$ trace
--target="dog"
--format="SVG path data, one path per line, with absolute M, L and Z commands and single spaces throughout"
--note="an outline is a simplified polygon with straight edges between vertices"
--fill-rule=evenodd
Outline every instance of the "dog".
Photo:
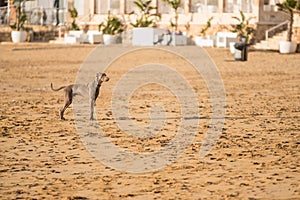
M 74 96 L 79 95 L 86 97 L 89 97 L 90 101 L 90 120 L 94 120 L 94 110 L 95 102 L 99 94 L 100 88 L 102 83 L 105 82 L 109 81 L 109 77 L 104 73 L 97 73 L 95 79 L 91 82 L 87 84 L 73 84 L 65 86 L 62 86 L 58 88 L 57 89 L 53 88 L 53 84 L 51 82 L 51 89 L 54 91 L 58 91 L 64 89 L 65 97 L 64 101 L 64 105 L 60 110 L 60 118 L 61 120 L 65 120 L 64 115 L 65 110 L 71 105 Z

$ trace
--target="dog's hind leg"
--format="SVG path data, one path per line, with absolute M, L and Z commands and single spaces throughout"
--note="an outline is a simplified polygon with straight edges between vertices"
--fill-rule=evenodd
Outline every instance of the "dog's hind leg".
M 68 107 L 69 106 L 70 106 L 72 102 L 68 101 L 70 102 L 65 102 L 64 108 L 63 106 L 60 110 L 60 118 L 61 120 L 65 120 L 64 116 L 63 116 L 65 111 Z
M 65 100 L 64 105 L 60 110 L 60 118 L 61 120 L 65 120 L 64 116 L 63 116 L 66 109 L 71 105 L 73 97 L 73 93 L 72 90 L 65 90 L 66 94 L 65 92 Z

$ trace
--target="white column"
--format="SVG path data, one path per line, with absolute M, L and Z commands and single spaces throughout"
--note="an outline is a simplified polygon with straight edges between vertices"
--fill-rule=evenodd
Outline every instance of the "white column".
M 189 14 L 190 10 L 190 0 L 184 0 L 184 12 L 185 14 Z
M 125 0 L 120 0 L 120 14 L 125 14 Z
M 89 0 L 89 6 L 90 4 L 89 9 L 90 20 L 89 18 L 90 21 L 91 19 L 94 15 L 95 13 L 95 9 L 94 11 L 95 7 L 95 0 Z
M 224 1 L 226 0 L 218 0 L 218 13 L 224 13 Z
M 111 8 L 111 0 L 108 0 L 108 12 L 110 12 Z
M 74 7 L 77 9 L 79 17 L 80 16 L 84 16 L 85 14 L 85 6 L 84 2 L 85 4 L 84 0 L 74 0 Z

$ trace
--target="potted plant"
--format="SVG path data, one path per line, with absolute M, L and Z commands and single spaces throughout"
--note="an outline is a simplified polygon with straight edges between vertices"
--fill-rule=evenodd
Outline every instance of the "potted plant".
M 124 30 L 124 25 L 122 21 L 119 17 L 112 15 L 111 16 L 109 11 L 106 21 L 101 23 L 99 26 L 99 31 L 101 31 L 103 35 L 103 40 L 105 45 L 120 43 L 121 41 L 120 32 L 121 34 Z
M 195 36 L 195 44 L 198 46 L 213 46 L 214 44 L 214 40 L 211 38 L 210 37 L 206 37 L 207 32 L 208 30 L 211 26 L 211 22 L 213 19 L 213 17 L 210 17 L 207 21 L 205 27 L 202 28 L 200 32 L 200 35 Z
M 240 17 L 235 16 L 231 17 L 236 20 L 238 23 L 234 25 L 233 26 L 232 32 L 235 33 L 237 33 L 237 36 L 238 42 L 231 42 L 230 45 L 230 51 L 235 54 L 235 59 L 238 60 L 246 61 L 247 59 L 247 53 L 248 55 L 247 46 L 251 45 L 250 44 L 250 42 L 249 42 L 252 36 L 252 35 L 255 31 L 255 29 L 251 26 L 250 25 L 250 21 L 255 17 L 252 17 L 246 18 L 245 14 L 241 11 L 240 12 Z M 239 51 L 235 50 L 238 49 Z
M 295 13 L 299 13 L 300 9 L 300 3 L 296 0 L 286 0 L 285 2 L 281 3 L 277 3 L 276 5 L 278 8 L 278 10 L 283 12 L 288 15 L 289 19 L 288 33 L 287 37 L 287 41 L 281 41 L 280 44 L 280 53 L 292 53 L 296 51 L 297 43 L 293 41 L 292 42 L 293 36 L 293 31 L 294 15 Z
M 15 5 L 16 13 L 16 20 L 15 24 L 11 25 L 11 27 L 13 30 L 11 33 L 12 40 L 14 43 L 23 42 L 25 41 L 27 37 L 27 33 L 25 30 L 25 29 L 24 25 L 27 20 L 27 16 L 26 16 L 25 12 L 22 11 L 22 6 L 25 1 L 26 0 L 14 0 L 13 3 L 14 7 Z
M 64 39 L 65 43 L 70 44 L 83 43 L 85 42 L 83 36 L 83 34 L 76 22 L 76 19 L 78 15 L 78 13 L 75 7 L 73 5 L 68 11 L 72 19 L 72 23 L 68 27 L 68 33 L 66 34 L 65 35 Z
M 167 4 L 173 9 L 174 13 L 174 23 L 172 19 L 171 20 L 171 26 L 174 28 L 175 34 L 178 30 L 178 17 L 179 19 L 178 11 L 179 7 L 180 9 L 181 0 L 162 0 Z
M 151 6 L 152 0 L 147 0 L 145 1 L 141 0 L 137 0 L 132 3 L 138 8 L 139 13 L 137 13 L 133 11 L 129 14 L 132 18 L 133 15 L 135 19 L 134 22 L 129 23 L 135 28 L 146 27 L 151 27 L 155 26 L 155 21 L 158 16 L 156 13 L 157 7 L 155 7 Z
M 162 33 L 161 29 L 156 28 L 156 21 L 158 20 L 159 16 L 157 13 L 157 7 L 151 6 L 152 0 L 137 0 L 133 2 L 138 11 L 136 12 L 132 11 L 130 14 L 130 19 L 131 17 L 132 21 L 130 24 L 133 26 L 132 35 L 132 43 L 133 45 L 144 46 L 151 46 L 155 44 L 155 35 L 162 34 Z
M 244 41 L 247 43 L 249 43 L 249 39 L 250 39 L 255 30 L 254 28 L 250 26 L 250 21 L 255 18 L 253 17 L 246 18 L 245 13 L 244 15 L 243 11 L 240 11 L 240 17 L 235 16 L 231 17 L 236 20 L 238 22 L 235 26 L 234 24 L 233 27 L 232 32 L 237 33 L 239 42 Z
M 78 17 L 78 13 L 76 8 L 73 6 L 68 10 L 70 14 L 71 19 L 72 17 L 72 22 L 70 27 L 69 25 L 69 30 L 76 31 L 80 30 L 80 29 L 76 22 L 76 18 Z
M 187 40 L 186 36 L 181 33 L 183 32 L 178 31 L 178 21 L 179 17 L 178 10 L 180 8 L 181 4 L 181 0 L 163 0 L 165 3 L 171 7 L 174 13 L 174 22 L 172 19 L 170 20 L 171 26 L 174 29 L 172 35 L 172 44 L 175 45 L 186 45 L 187 41 Z

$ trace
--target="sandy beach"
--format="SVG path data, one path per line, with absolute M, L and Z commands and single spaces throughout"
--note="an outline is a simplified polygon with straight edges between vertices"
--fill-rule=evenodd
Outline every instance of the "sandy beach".
M 174 94 L 160 85 L 150 84 L 136 90 L 131 98 L 129 109 L 135 125 L 146 127 L 150 123 L 149 110 L 153 104 L 157 103 L 165 107 L 167 119 L 162 130 L 151 138 L 137 138 L 122 131 L 115 120 L 111 108 L 114 87 L 122 75 L 132 67 L 139 65 L 141 60 L 148 62 L 158 57 L 162 63 L 173 65 L 189 81 L 199 103 L 199 116 L 201 120 L 191 143 L 174 162 L 158 170 L 141 173 L 132 173 L 116 169 L 97 160 L 88 150 L 77 132 L 72 105 L 65 113 L 65 121 L 60 120 L 58 114 L 63 102 L 63 91 L 53 92 L 50 87 L 51 81 L 56 87 L 67 84 L 74 83 L 79 69 L 96 46 L 92 45 L 79 45 L 71 46 L 40 44 L 20 45 L 6 44 L 0 46 L 0 154 L 0 199 L 162 199 L 300 199 L 300 54 L 283 55 L 276 52 L 250 51 L 248 62 L 236 62 L 228 49 L 209 48 L 205 49 L 219 70 L 226 93 L 226 110 L 225 123 L 217 143 L 206 157 L 199 159 L 199 151 L 208 130 L 212 111 L 207 87 L 205 83 L 186 63 L 183 59 L 152 50 L 126 56 L 114 62 L 112 67 L 106 71 L 111 80 L 102 85 L 100 95 L 96 102 L 96 113 L 98 122 L 106 136 L 115 145 L 133 152 L 150 153 L 157 151 L 170 142 L 175 135 L 181 120 L 180 111 L 180 103 Z M 106 47 L 102 46 L 103 51 L 108 53 L 103 59 L 111 59 L 109 52 L 118 50 L 118 46 Z

